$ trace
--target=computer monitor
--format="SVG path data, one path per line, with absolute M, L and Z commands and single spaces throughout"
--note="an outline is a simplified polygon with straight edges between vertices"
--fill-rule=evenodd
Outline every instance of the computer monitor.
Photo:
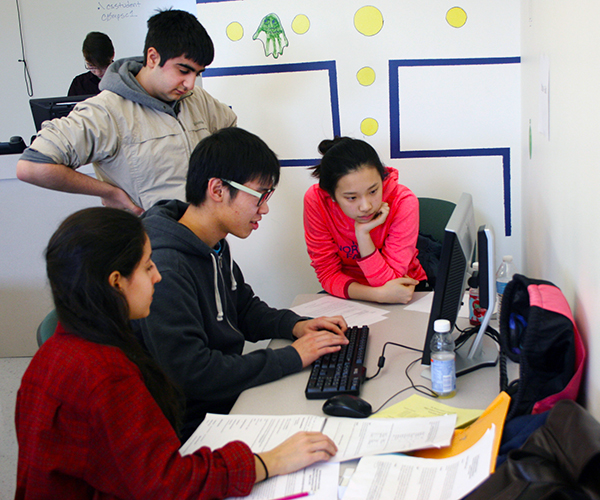
M 433 325 L 436 319 L 449 319 L 453 330 L 462 304 L 475 245 L 475 240 L 478 235 L 475 224 L 472 197 L 469 193 L 463 193 L 456 206 L 446 226 L 434 294 L 423 351 L 422 363 L 426 368 L 421 375 L 430 379 L 429 369 L 430 361 L 430 342 L 434 332 Z M 490 274 L 493 274 L 493 232 L 480 227 L 478 257 L 480 261 L 480 277 L 486 276 L 483 293 L 488 305 L 488 310 L 484 319 L 485 324 L 473 341 L 469 341 L 456 352 L 456 370 L 457 376 L 470 372 L 482 366 L 494 365 L 497 360 L 497 347 L 486 340 L 484 336 L 493 310 L 494 300 L 493 285 L 490 289 Z
M 82 96 L 38 98 L 30 99 L 30 105 L 37 132 L 40 130 L 44 121 L 65 116 L 69 114 L 76 104 L 92 96 L 90 95 L 84 95 Z
M 471 338 L 456 351 L 456 368 L 457 376 L 488 366 L 494 366 L 498 359 L 498 345 L 486 335 L 496 302 L 496 292 L 494 266 L 495 259 L 494 240 L 494 235 L 491 227 L 482 224 L 477 231 L 477 260 L 479 264 L 479 271 L 476 280 L 479 291 L 479 304 L 481 308 L 486 310 L 480 325 L 473 329 Z

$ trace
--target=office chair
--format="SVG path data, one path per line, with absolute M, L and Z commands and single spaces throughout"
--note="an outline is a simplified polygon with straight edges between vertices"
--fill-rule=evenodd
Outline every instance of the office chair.
M 37 341 L 39 347 L 47 340 L 52 336 L 56 329 L 58 321 L 56 310 L 52 309 L 41 322 L 37 329 L 36 335 Z
M 434 289 L 436 282 L 442 245 L 446 226 L 455 207 L 455 203 L 439 199 L 429 198 L 419 198 L 419 215 L 420 219 L 419 234 L 417 242 L 418 258 L 428 277 L 426 285 L 421 284 L 417 286 L 416 291 L 428 291 Z
M 419 202 L 419 214 L 420 220 L 419 233 L 433 237 L 438 242 L 443 242 L 445 227 L 456 205 L 452 202 L 444 200 L 432 198 L 418 198 Z

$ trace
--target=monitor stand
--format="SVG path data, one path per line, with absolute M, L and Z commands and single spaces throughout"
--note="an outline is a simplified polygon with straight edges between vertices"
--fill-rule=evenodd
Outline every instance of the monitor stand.
M 498 345 L 494 340 L 487 336 L 483 336 L 479 339 L 480 344 L 474 356 L 470 358 L 468 354 L 472 344 L 477 339 L 474 334 L 471 340 L 470 338 L 460 349 L 456 351 L 456 377 L 460 376 L 484 367 L 492 367 L 496 365 L 498 360 Z M 431 380 L 430 366 L 423 366 L 422 377 Z
M 457 377 L 484 367 L 492 367 L 496 365 L 498 360 L 498 345 L 494 340 L 487 336 L 483 336 L 480 340 L 480 344 L 475 354 L 469 358 L 469 353 L 472 343 L 476 341 L 476 335 L 471 338 L 456 352 L 456 375 Z

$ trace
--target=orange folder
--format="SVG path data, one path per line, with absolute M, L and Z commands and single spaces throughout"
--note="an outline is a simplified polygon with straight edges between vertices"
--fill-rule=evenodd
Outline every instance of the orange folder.
M 469 448 L 477 442 L 494 423 L 495 431 L 492 460 L 491 459 L 490 473 L 495 472 L 495 465 L 498 452 L 500 445 L 503 428 L 510 401 L 510 396 L 502 391 L 489 406 L 484 411 L 480 417 L 467 428 L 455 430 L 450 446 L 442 448 L 431 448 L 410 453 L 410 455 L 425 458 L 432 458 L 437 459 L 455 456 Z

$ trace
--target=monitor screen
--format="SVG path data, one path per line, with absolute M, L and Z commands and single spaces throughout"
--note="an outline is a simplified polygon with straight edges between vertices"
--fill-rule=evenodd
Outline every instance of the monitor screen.
M 44 121 L 62 117 L 68 115 L 75 106 L 78 103 L 92 96 L 88 95 L 82 95 L 84 96 L 61 97 L 38 98 L 30 99 L 30 105 L 37 132 L 40 131 Z
M 463 300 L 467 279 L 475 244 L 476 230 L 472 199 L 472 195 L 463 192 L 445 228 L 444 236 L 434 294 L 423 351 L 422 365 L 430 365 L 430 342 L 434 332 L 433 325 L 436 319 L 449 319 L 453 330 Z

